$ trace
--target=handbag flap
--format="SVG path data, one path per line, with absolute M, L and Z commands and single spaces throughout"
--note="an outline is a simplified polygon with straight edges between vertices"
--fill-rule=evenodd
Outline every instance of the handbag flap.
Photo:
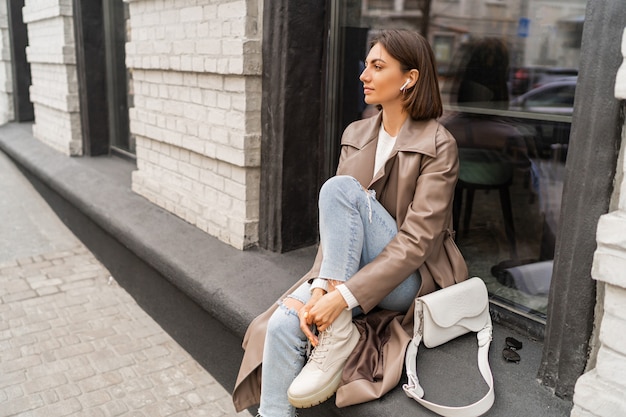
M 461 324 L 473 331 L 479 331 L 484 325 L 486 320 L 489 316 L 488 292 L 484 283 L 479 277 L 474 277 L 418 298 L 429 312 L 430 317 L 439 327 L 446 328 L 459 324 Z M 485 320 L 480 319 L 480 315 L 486 315 Z M 472 303 L 467 301 L 472 299 Z

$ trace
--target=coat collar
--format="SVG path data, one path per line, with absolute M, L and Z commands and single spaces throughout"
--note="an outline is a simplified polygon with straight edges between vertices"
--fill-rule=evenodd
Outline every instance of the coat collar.
M 348 172 L 363 184 L 368 184 L 367 188 L 372 188 L 379 192 L 379 188 L 383 186 L 388 173 L 387 163 L 391 160 L 400 152 L 409 152 L 420 153 L 432 157 L 436 157 L 436 135 L 439 124 L 436 120 L 418 121 L 408 118 L 402 126 L 396 138 L 396 143 L 383 168 L 372 178 L 377 143 L 379 131 L 382 120 L 382 111 L 378 116 L 355 122 L 347 129 L 341 144 L 352 146 L 360 151 L 344 161 L 344 166 L 340 173 Z
M 397 136 L 393 154 L 399 151 L 421 153 L 432 157 L 436 157 L 436 134 L 438 127 L 438 122 L 434 120 L 418 121 L 414 120 L 409 117 L 402 126 Z M 377 142 L 379 130 L 382 120 L 382 111 L 377 116 L 355 123 L 355 130 L 352 135 L 345 136 L 343 143 L 361 149 L 372 142 L 372 146 Z

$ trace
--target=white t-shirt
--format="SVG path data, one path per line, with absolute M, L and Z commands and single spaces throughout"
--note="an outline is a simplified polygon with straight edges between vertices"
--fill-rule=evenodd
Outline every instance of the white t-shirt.
M 383 166 L 390 154 L 394 146 L 396 141 L 396 137 L 393 137 L 386 132 L 384 128 L 382 122 L 379 130 L 378 141 L 376 152 L 374 170 L 373 175 L 375 176 L 378 172 Z

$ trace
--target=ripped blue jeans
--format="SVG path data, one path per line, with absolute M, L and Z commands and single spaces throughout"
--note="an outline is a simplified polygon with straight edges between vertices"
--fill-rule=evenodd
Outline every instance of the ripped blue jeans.
M 376 199 L 373 191 L 366 191 L 357 180 L 349 176 L 336 176 L 329 179 L 321 188 L 319 198 L 319 212 L 320 242 L 324 252 L 319 277 L 345 282 L 363 266 L 373 260 L 397 233 L 397 228 L 395 220 Z M 262 382 L 259 415 L 263 417 L 295 417 L 295 408 L 288 402 L 287 391 L 291 383 L 300 372 L 306 361 L 307 340 L 299 325 L 299 319 L 295 310 L 290 309 L 281 302 L 269 321 L 264 348 Z M 378 304 L 382 308 L 398 311 L 406 311 L 414 299 L 420 286 L 421 280 L 418 273 L 412 274 Z M 310 299 L 310 284 L 304 283 L 288 296 L 305 303 Z M 355 316 L 359 311 L 352 311 Z

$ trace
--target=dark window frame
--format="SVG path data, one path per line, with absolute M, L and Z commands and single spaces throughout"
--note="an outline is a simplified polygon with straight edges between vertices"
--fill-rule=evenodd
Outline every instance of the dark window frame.
M 79 91 L 80 114 L 83 146 L 83 154 L 89 156 L 107 155 L 110 151 L 109 134 L 108 106 L 106 85 L 106 61 L 103 11 L 103 5 L 101 0 L 73 0 L 73 14 L 77 74 Z
M 551 386 L 559 397 L 572 399 L 576 380 L 584 371 L 588 360 L 596 300 L 596 284 L 590 275 L 596 244 L 596 230 L 599 217 L 608 212 L 616 170 L 624 118 L 624 104 L 613 96 L 617 71 L 623 60 L 620 52 L 623 29 L 626 25 L 626 11 L 621 0 L 588 0 L 584 26 L 579 77 L 576 91 L 562 202 L 561 221 L 556 241 L 554 272 L 550 292 L 543 354 L 538 376 L 544 385 Z
M 34 121 L 34 106 L 30 99 L 31 71 L 30 64 L 27 60 L 26 53 L 26 49 L 28 42 L 27 26 L 23 19 L 22 10 L 24 6 L 24 0 L 7 0 L 7 8 L 10 44 L 13 91 L 14 117 L 15 121 L 19 122 Z
M 323 150 L 323 107 L 322 98 L 327 25 L 326 4 L 311 0 L 265 0 L 263 15 L 263 40 L 262 105 L 261 118 L 262 126 L 260 206 L 259 221 L 259 244 L 262 248 L 277 252 L 284 252 L 317 243 L 317 196 Z

